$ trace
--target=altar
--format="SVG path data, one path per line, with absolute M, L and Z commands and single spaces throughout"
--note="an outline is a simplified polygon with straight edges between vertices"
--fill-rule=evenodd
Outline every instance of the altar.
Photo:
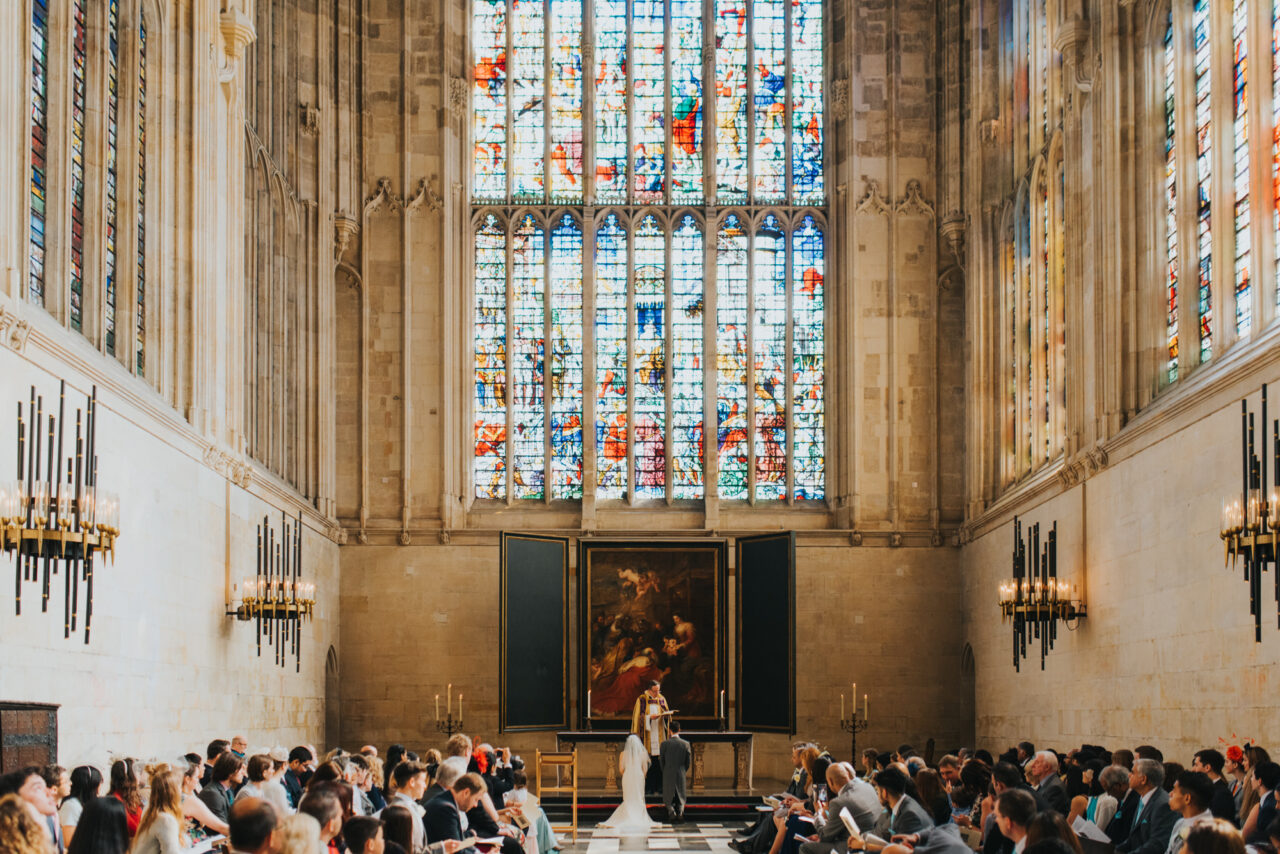
M 753 766 L 753 733 L 740 731 L 712 731 L 682 730 L 679 736 L 692 744 L 691 791 L 705 790 L 704 764 L 707 744 L 732 744 L 734 752 L 734 770 L 733 785 L 735 789 L 752 788 Z M 609 792 L 618 791 L 618 777 L 617 760 L 629 732 L 625 730 L 557 731 L 559 750 L 565 745 L 575 747 L 581 743 L 603 744 L 606 752 L 605 790 Z

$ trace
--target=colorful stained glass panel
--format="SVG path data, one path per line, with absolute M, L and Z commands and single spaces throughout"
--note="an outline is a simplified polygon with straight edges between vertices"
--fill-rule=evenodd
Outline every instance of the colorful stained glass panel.
M 504 201 L 507 195 L 507 8 L 505 0 L 477 0 L 473 3 L 472 34 L 474 49 L 474 87 L 472 95 L 473 168 L 472 191 L 476 201 Z
M 1196 158 L 1197 191 L 1196 230 L 1198 252 L 1199 326 L 1200 359 L 1207 362 L 1212 352 L 1212 233 L 1211 206 L 1212 184 L 1211 57 L 1210 30 L 1211 0 L 1195 0 L 1192 17 L 1194 37 Z
M 672 422 L 671 426 L 672 490 L 674 499 L 695 499 L 703 497 L 703 403 L 704 399 L 703 368 L 703 285 L 704 247 L 702 230 L 691 215 L 684 215 L 674 233 L 672 240 L 671 324 L 672 328 L 671 393 Z
M 551 149 L 550 187 L 553 200 L 563 202 L 578 202 L 582 201 L 583 161 L 583 76 L 581 42 L 582 32 L 582 0 L 549 0 L 551 13 L 552 76 L 549 88 L 552 106 L 550 119 Z
M 145 373 L 146 291 L 146 163 L 147 146 L 146 123 L 147 99 L 147 23 L 142 19 L 139 26 L 139 56 L 137 102 L 137 181 L 135 230 L 136 234 L 135 328 L 135 371 L 139 376 Z
M 738 215 L 731 214 L 726 217 L 717 234 L 717 262 L 716 273 L 717 291 L 716 386 L 718 489 L 719 497 L 728 500 L 743 500 L 747 498 L 749 459 L 749 427 L 747 419 L 748 311 L 748 234 Z
M 786 51 L 787 33 L 785 17 L 785 0 L 755 0 L 753 7 L 753 29 L 754 65 L 752 78 L 753 92 L 754 150 L 753 154 L 754 186 L 753 198 L 758 203 L 776 203 L 784 200 L 786 173 Z
M 545 363 L 544 308 L 546 274 L 545 259 L 545 230 L 531 215 L 526 215 L 516 226 L 512 235 L 512 331 L 509 367 L 512 377 L 511 425 L 512 433 L 512 497 L 518 499 L 544 497 L 545 453 L 544 420 L 544 367 Z
M 671 199 L 673 203 L 701 203 L 703 199 L 703 51 L 702 0 L 671 0 L 672 29 L 671 86 L 671 119 L 672 129 L 671 170 L 672 174 Z
M 75 0 L 72 6 L 73 24 L 72 43 L 71 170 L 70 306 L 70 325 L 79 332 L 83 325 L 84 233 L 85 215 L 85 170 L 86 52 L 86 13 L 84 0 Z
M 821 0 L 792 0 L 792 76 L 792 200 L 795 205 L 820 205 L 824 200 L 823 91 L 823 8 Z
M 617 216 L 610 213 L 596 232 L 595 265 L 595 412 L 597 497 L 601 499 L 622 499 L 627 491 L 628 431 L 628 235 Z
M 632 165 L 634 200 L 643 203 L 662 203 L 665 199 L 665 127 L 666 57 L 664 48 L 665 14 L 665 0 L 632 0 L 632 125 L 631 129 L 633 153 Z
M 494 215 L 487 215 L 476 233 L 474 286 L 475 292 L 474 340 L 475 364 L 475 396 L 473 402 L 475 422 L 475 452 L 473 476 L 476 498 L 506 499 L 507 392 L 506 381 L 506 238 L 501 224 Z
M 787 380 L 788 279 L 786 274 L 787 239 L 779 221 L 769 214 L 756 232 L 753 256 L 752 305 L 752 342 L 754 405 L 755 498 L 760 501 L 786 498 L 787 420 L 786 384 Z
M 1165 149 L 1165 175 L 1164 182 L 1167 295 L 1166 326 L 1167 370 L 1168 382 L 1178 379 L 1179 353 L 1178 317 L 1179 305 L 1179 257 L 1177 199 L 1176 112 L 1175 102 L 1176 88 L 1176 53 L 1174 49 L 1172 13 L 1170 11 L 1165 34 L 1163 57 L 1164 87 Z
M 749 70 L 747 65 L 748 37 L 746 0 L 715 0 L 716 78 L 716 183 L 717 201 L 724 205 L 746 201 L 748 189 L 748 149 L 749 143 L 748 90 Z
M 544 165 L 544 147 L 545 135 L 544 11 L 543 0 L 511 0 L 513 20 L 512 117 L 512 190 L 515 198 L 521 200 L 542 200 L 545 192 Z
M 552 499 L 579 499 L 583 492 L 583 375 L 582 358 L 583 336 L 583 232 L 577 221 L 570 215 L 564 214 L 551 233 L 551 350 L 550 357 L 551 407 Z
M 665 256 L 665 239 L 656 219 L 650 215 L 642 220 L 635 234 L 634 267 L 634 316 L 633 320 L 634 352 L 633 366 L 635 430 L 634 434 L 635 494 L 637 498 L 664 498 L 666 479 L 666 392 L 667 384 Z
M 1251 217 L 1249 187 L 1250 176 L 1249 161 L 1250 156 L 1248 127 L 1249 99 L 1248 70 L 1248 30 L 1249 0 L 1234 0 L 1232 25 L 1233 59 L 1234 203 L 1234 255 L 1235 321 L 1237 334 L 1243 337 L 1250 335 L 1252 318 L 1251 303 L 1251 242 L 1250 225 Z
M 119 0 L 108 0 L 107 102 L 106 117 L 105 235 L 104 338 L 105 348 L 109 354 L 115 355 L 116 319 L 116 297 L 118 281 L 118 181 L 119 151 Z
M 33 301 L 43 304 L 44 299 L 45 237 L 47 189 L 47 104 L 48 82 L 48 11 L 47 0 L 32 0 L 31 39 L 32 61 L 30 86 L 32 102 L 31 123 L 30 223 L 29 242 L 29 273 L 28 294 Z
M 794 414 L 793 427 L 793 495 L 796 501 L 823 499 L 825 494 L 825 396 L 824 282 L 825 268 L 824 235 L 813 217 L 805 217 L 792 235 L 792 329 L 793 351 L 792 370 Z
M 595 198 L 598 203 L 626 202 L 628 148 L 627 133 L 627 0 L 594 0 L 596 49 L 595 54 Z

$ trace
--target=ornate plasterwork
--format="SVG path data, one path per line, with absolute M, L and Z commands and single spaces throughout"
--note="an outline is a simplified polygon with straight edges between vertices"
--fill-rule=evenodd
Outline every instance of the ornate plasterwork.
M 14 309 L 0 304 L 0 342 L 21 354 L 25 351 L 26 345 L 30 332 L 30 324 L 25 320 L 20 318 Z
M 468 92 L 469 88 L 466 79 L 459 77 L 449 77 L 448 82 L 448 111 L 456 117 L 465 117 L 468 104 Z
M 832 115 L 839 120 L 845 120 L 849 114 L 849 82 L 847 78 L 840 78 L 832 81 L 831 92 L 831 105 Z
M 1094 446 L 1077 457 L 1072 461 L 1064 464 L 1058 473 L 1058 480 L 1065 487 L 1071 487 L 1082 482 L 1105 469 L 1109 464 L 1109 457 L 1105 449 L 1100 446 Z
M 894 212 L 899 215 L 910 216 L 921 216 L 934 217 L 934 207 L 923 198 L 921 182 L 917 179 L 910 179 L 906 186 L 906 195 L 894 206 Z
M 392 190 L 391 181 L 388 177 L 378 178 L 376 189 L 366 198 L 364 206 L 364 215 L 369 216 L 381 211 L 394 212 L 401 210 L 404 206 L 403 198 Z
M 252 478 L 252 468 L 248 463 L 229 454 L 222 450 L 218 446 L 210 444 L 205 449 L 203 456 L 204 463 L 216 472 L 241 488 L 248 488 Z
M 421 179 L 413 196 L 406 201 L 405 206 L 406 212 L 411 213 L 415 212 L 424 206 L 430 211 L 440 211 L 444 202 L 434 188 L 430 187 L 425 179 Z

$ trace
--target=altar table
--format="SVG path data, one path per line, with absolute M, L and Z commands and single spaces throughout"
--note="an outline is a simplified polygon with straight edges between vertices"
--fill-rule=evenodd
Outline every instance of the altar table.
M 753 733 L 737 731 L 712 731 L 682 730 L 678 735 L 692 745 L 692 773 L 691 790 L 705 790 L 704 771 L 705 748 L 708 743 L 726 743 L 734 745 L 734 788 L 751 788 L 753 772 Z M 617 760 L 629 732 L 625 730 L 557 731 L 558 746 L 566 744 L 576 747 L 580 743 L 602 743 L 606 750 L 606 768 L 605 789 L 610 792 L 618 790 L 617 769 Z

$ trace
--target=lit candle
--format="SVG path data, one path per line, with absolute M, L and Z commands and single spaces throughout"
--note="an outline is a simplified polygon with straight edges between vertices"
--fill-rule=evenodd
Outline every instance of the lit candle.
M 851 692 L 850 696 L 854 705 L 856 706 L 856 697 L 857 693 L 856 688 L 856 681 L 851 686 Z M 855 714 L 856 712 L 856 708 L 855 709 Z
M 448 683 L 446 690 L 447 714 L 451 716 L 452 715 L 451 684 L 452 683 Z
M 868 720 L 868 703 L 867 694 L 864 693 L 864 712 L 863 717 L 864 721 Z
M 586 717 L 589 719 L 591 715 L 591 711 L 592 693 L 590 688 L 587 693 L 586 713 Z
M 725 690 L 723 688 L 720 693 L 720 715 L 722 719 L 726 717 Z
M 462 720 L 462 703 L 463 695 L 459 692 L 459 709 L 458 718 L 460 724 Z
M 435 696 L 435 719 L 439 720 L 439 695 L 438 692 Z
M 842 722 L 845 718 L 845 695 L 841 693 L 840 698 L 841 704 L 840 719 Z

